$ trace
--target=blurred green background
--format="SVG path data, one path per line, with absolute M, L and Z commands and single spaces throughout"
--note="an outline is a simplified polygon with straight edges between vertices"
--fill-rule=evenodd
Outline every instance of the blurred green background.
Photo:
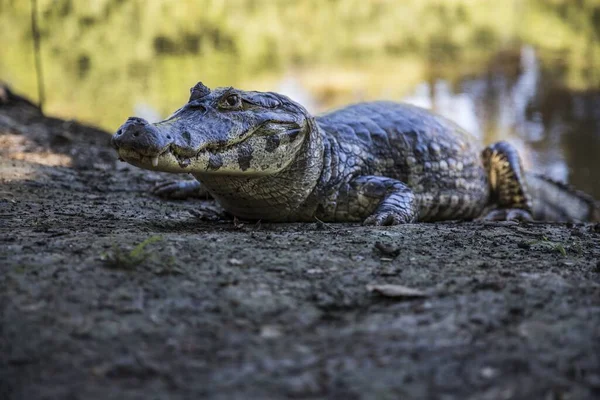
M 508 138 L 521 150 L 528 166 L 562 180 L 567 180 L 600 198 L 600 0 L 281 0 L 89 0 L 38 0 L 46 113 L 98 125 L 112 133 L 130 114 L 152 119 L 163 118 L 187 101 L 189 88 L 200 80 L 209 86 L 234 86 L 245 89 L 272 90 L 286 93 L 316 112 L 352 102 L 376 99 L 407 101 L 436 110 L 461 124 L 487 142 Z M 27 0 L 0 0 L 0 78 L 35 100 L 37 91 L 31 24 L 31 2 Z

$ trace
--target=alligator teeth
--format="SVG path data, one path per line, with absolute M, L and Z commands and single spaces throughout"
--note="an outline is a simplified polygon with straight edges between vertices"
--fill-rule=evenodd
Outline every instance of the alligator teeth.
M 157 167 L 158 165 L 159 157 L 158 155 L 153 157 L 152 158 L 152 163 L 153 167 Z
M 185 168 L 190 165 L 191 161 L 188 157 L 187 159 L 179 159 L 178 161 L 179 165 L 181 168 Z

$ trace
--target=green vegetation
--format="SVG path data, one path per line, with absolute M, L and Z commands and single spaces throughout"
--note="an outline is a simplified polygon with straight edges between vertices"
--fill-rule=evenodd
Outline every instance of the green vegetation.
M 529 43 L 544 51 L 551 51 L 559 76 L 566 86 L 577 89 L 600 85 L 600 0 L 513 0 L 503 1 L 481 0 L 328 0 L 182 0 L 175 2 L 164 0 L 98 0 L 87 2 L 71 0 L 38 0 L 48 113 L 82 119 L 112 130 L 131 114 L 136 104 L 149 104 L 164 116 L 185 101 L 188 88 L 200 79 L 210 86 L 234 85 L 245 88 L 273 89 L 283 76 L 293 74 L 317 99 L 319 107 L 327 107 L 352 100 L 384 97 L 399 98 L 416 84 L 440 76 L 451 81 L 482 70 L 498 50 L 518 48 L 520 43 Z M 31 97 L 37 98 L 30 25 L 30 1 L 0 0 L 0 77 Z
M 546 236 L 542 236 L 541 240 L 536 240 L 524 242 L 525 246 L 520 246 L 523 248 L 529 248 L 533 246 L 538 246 L 544 249 L 560 253 L 564 258 L 567 254 L 567 249 L 571 250 L 581 257 L 583 251 L 580 244 L 581 243 L 573 242 L 573 245 L 566 248 L 562 243 L 550 241 Z
M 135 246 L 132 250 L 126 250 L 114 244 L 112 251 L 101 255 L 102 260 L 106 266 L 113 269 L 132 270 L 151 257 L 151 253 L 147 249 L 148 246 L 163 239 L 159 236 L 151 236 Z

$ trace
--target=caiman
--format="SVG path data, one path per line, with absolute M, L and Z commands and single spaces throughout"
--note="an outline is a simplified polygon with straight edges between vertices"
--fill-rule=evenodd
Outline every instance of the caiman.
M 141 168 L 176 173 L 191 173 L 197 181 L 168 182 L 155 188 L 155 192 L 163 197 L 180 198 L 210 194 L 228 213 L 243 219 L 270 221 L 364 222 L 369 225 L 391 225 L 421 221 L 489 219 L 500 220 L 594 221 L 600 219 L 600 206 L 590 196 L 543 176 L 524 171 L 516 150 L 506 142 L 499 142 L 483 148 L 477 140 L 451 121 L 419 107 L 392 102 L 371 102 L 352 105 L 314 118 L 302 105 L 278 93 L 240 90 L 230 87 L 211 90 L 200 82 L 191 89 L 189 101 L 164 121 L 152 124 L 140 118 L 130 117 L 117 131 L 111 140 L 122 160 Z

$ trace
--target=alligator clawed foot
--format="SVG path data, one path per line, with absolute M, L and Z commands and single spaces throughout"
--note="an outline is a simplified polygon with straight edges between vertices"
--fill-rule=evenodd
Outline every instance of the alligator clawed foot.
M 365 219 L 363 223 L 364 225 L 377 226 L 388 226 L 404 224 L 410 222 L 406 216 L 396 212 L 380 212 L 372 215 Z
M 505 209 L 496 209 L 492 210 L 485 215 L 481 220 L 488 221 L 527 221 L 529 222 L 534 220 L 530 212 L 522 209 L 510 208 Z
M 211 197 L 198 181 L 185 180 L 183 181 L 168 181 L 157 184 L 151 191 L 151 193 L 160 197 L 168 199 L 174 199 L 179 200 L 191 198 L 206 198 Z

